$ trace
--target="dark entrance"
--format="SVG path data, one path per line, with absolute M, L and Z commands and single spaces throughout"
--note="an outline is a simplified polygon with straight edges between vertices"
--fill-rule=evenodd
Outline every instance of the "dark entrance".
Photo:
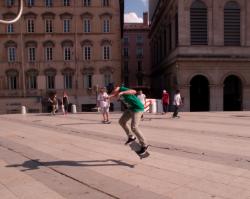
M 224 82 L 224 111 L 241 111 L 242 109 L 242 83 L 240 79 L 236 76 L 235 75 L 231 75 L 227 77 Z
M 208 111 L 210 110 L 209 105 L 209 82 L 206 77 L 205 77 L 201 75 L 196 75 L 198 76 L 193 77 L 190 83 L 191 84 L 190 91 L 190 110 L 191 112 Z

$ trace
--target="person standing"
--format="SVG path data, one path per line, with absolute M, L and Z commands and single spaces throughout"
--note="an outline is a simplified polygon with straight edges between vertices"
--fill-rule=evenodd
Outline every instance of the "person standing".
M 181 100 L 180 90 L 176 90 L 176 92 L 174 96 L 174 102 L 173 100 L 174 109 L 173 118 L 180 117 L 178 116 L 179 108 L 182 104 L 182 98 Z
M 63 114 L 66 115 L 68 113 L 69 99 L 67 94 L 64 90 L 62 101 L 62 106 Z
M 136 140 L 136 138 L 137 137 L 141 146 L 141 150 L 137 152 L 138 154 L 143 155 L 147 150 L 149 145 L 148 145 L 146 140 L 139 128 L 139 125 L 141 117 L 144 111 L 144 106 L 141 102 L 136 96 L 136 91 L 122 86 L 117 86 L 113 91 L 110 96 L 110 98 L 114 97 L 118 97 L 127 107 L 128 109 L 124 112 L 119 121 L 119 123 L 126 133 L 129 139 L 125 142 L 125 146 L 126 145 Z M 131 118 L 131 130 L 128 122 Z M 135 137 L 133 134 L 133 132 L 137 136 Z
M 141 89 L 138 93 L 137 97 L 141 102 L 144 106 L 145 108 L 146 99 L 146 95 L 144 94 L 143 93 Z M 143 115 L 142 113 L 141 119 L 143 119 Z
M 166 114 L 168 112 L 169 102 L 169 95 L 167 91 L 165 90 L 163 90 L 162 97 L 162 102 L 163 110 L 163 114 Z
M 100 89 L 97 99 L 97 104 L 98 102 L 97 106 L 100 107 L 101 113 L 102 111 L 103 119 L 103 123 L 108 124 L 110 124 L 109 117 L 109 97 L 105 90 L 105 88 L 100 88 Z

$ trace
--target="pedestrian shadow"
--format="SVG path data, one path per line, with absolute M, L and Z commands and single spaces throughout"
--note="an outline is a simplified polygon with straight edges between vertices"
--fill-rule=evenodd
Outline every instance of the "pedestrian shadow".
M 14 168 L 19 167 L 26 168 L 21 170 L 22 171 L 35 170 L 40 169 L 43 167 L 63 166 L 74 167 L 94 167 L 121 166 L 132 168 L 136 167 L 134 166 L 136 165 L 129 164 L 124 162 L 120 160 L 109 159 L 105 160 L 100 160 L 80 161 L 65 161 L 67 160 L 46 162 L 41 161 L 38 159 L 33 159 L 35 160 L 30 160 L 26 161 L 21 164 L 18 164 L 8 165 L 5 167 L 10 167 Z

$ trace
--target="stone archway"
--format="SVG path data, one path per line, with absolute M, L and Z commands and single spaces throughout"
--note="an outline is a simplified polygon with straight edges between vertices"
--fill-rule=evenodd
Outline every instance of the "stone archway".
M 241 111 L 242 109 L 242 82 L 240 78 L 234 75 L 229 75 L 224 81 L 223 95 L 224 97 L 224 111 Z
M 209 83 L 208 79 L 205 76 L 201 75 L 197 75 L 193 77 L 190 82 L 190 110 L 191 112 L 208 111 L 210 110 L 210 98 Z

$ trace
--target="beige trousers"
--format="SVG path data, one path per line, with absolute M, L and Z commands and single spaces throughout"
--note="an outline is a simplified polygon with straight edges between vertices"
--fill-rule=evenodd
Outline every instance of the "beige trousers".
M 119 123 L 125 131 L 127 135 L 129 138 L 133 137 L 132 131 L 135 134 L 139 141 L 142 146 L 147 146 L 147 143 L 142 133 L 139 129 L 139 124 L 141 120 L 141 115 L 142 117 L 143 112 L 134 112 L 130 110 L 126 110 L 123 114 L 119 121 Z M 131 130 L 128 123 L 131 118 Z

